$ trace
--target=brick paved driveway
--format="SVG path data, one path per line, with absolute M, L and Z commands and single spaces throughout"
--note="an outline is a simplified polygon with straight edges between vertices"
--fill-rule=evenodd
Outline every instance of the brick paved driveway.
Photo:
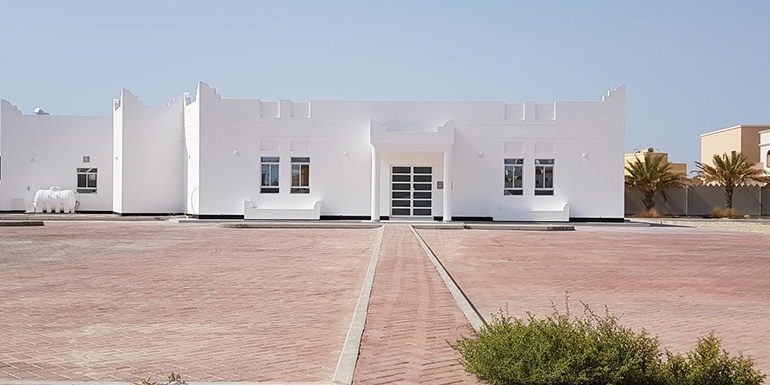
M 172 371 L 181 372 L 188 381 L 327 381 L 332 377 L 354 309 L 376 235 L 377 229 L 335 230 L 254 230 L 224 229 L 211 225 L 181 225 L 159 222 L 47 222 L 45 227 L 0 228 L 0 379 L 46 380 L 108 380 L 137 381 L 152 375 L 158 380 Z
M 468 231 L 418 230 L 485 318 L 507 304 L 512 315 L 523 316 L 528 309 L 542 316 L 551 312 L 551 299 L 563 311 L 565 291 L 570 291 L 573 312 L 583 310 L 578 301 L 584 301 L 600 312 L 606 304 L 612 313 L 623 315 L 621 322 L 636 329 L 643 327 L 660 337 L 662 345 L 676 351 L 688 350 L 694 346 L 697 337 L 713 330 L 723 338 L 725 347 L 733 354 L 741 351 L 755 358 L 759 369 L 770 375 L 770 235 L 669 227 L 638 228 L 622 227 L 586 227 L 573 232 Z
M 152 375 L 159 379 L 173 370 L 191 381 L 271 381 L 294 382 L 329 381 L 334 372 L 377 235 L 378 229 L 225 229 L 212 225 L 180 225 L 162 222 L 47 222 L 45 227 L 0 228 L 0 380 L 106 380 L 135 381 Z M 660 336 L 663 345 L 677 351 L 691 348 L 697 337 L 714 328 L 732 353 L 740 349 L 756 358 L 760 369 L 770 373 L 770 321 L 770 235 L 677 228 L 581 227 L 574 232 L 418 230 L 478 308 L 487 316 L 507 303 L 513 316 L 530 309 L 541 315 L 550 312 L 549 299 L 562 306 L 565 291 L 571 291 L 573 311 L 580 311 L 579 299 L 601 311 L 605 303 L 631 327 L 644 327 Z M 445 343 L 468 331 L 466 321 L 406 225 L 386 225 L 354 381 L 360 384 L 395 383 L 472 383 L 476 380 L 459 370 L 456 354 Z
M 387 225 L 384 230 L 382 248 L 372 291 L 366 326 L 363 337 L 353 385 L 404 384 L 479 384 L 475 377 L 465 372 L 458 360 L 459 355 L 447 344 L 473 332 L 470 325 L 410 229 L 408 225 Z

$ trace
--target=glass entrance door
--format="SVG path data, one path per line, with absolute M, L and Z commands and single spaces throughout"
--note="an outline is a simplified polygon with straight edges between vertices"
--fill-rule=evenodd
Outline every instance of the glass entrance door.
M 432 218 L 432 167 L 428 166 L 393 166 L 391 174 L 391 216 L 396 217 L 419 217 Z

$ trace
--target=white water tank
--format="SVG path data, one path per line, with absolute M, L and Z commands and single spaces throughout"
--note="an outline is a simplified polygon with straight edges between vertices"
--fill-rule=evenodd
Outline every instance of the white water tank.
M 57 213 L 61 212 L 66 213 L 70 213 L 74 212 L 76 204 L 76 198 L 75 193 L 71 190 L 63 190 L 58 186 L 52 186 L 46 190 L 41 189 L 36 192 L 34 200 L 35 210 L 36 213 Z

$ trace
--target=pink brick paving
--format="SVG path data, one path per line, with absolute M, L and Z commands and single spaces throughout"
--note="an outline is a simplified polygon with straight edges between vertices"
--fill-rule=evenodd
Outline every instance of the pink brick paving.
M 160 379 L 171 371 L 182 372 L 190 381 L 328 381 L 333 373 L 378 230 L 224 229 L 209 225 L 179 225 L 157 222 L 48 222 L 44 228 L 0 228 L 0 380 L 105 380 L 134 381 L 153 375 Z M 770 372 L 770 305 L 770 235 L 667 228 L 581 228 L 575 232 L 453 231 L 419 230 L 483 315 L 488 315 L 507 303 L 515 316 L 531 309 L 540 314 L 549 313 L 549 299 L 561 306 L 564 291 L 570 290 L 575 311 L 580 299 L 600 310 L 605 303 L 631 327 L 645 327 L 660 336 L 663 344 L 677 351 L 692 348 L 696 337 L 714 328 L 724 338 L 727 349 L 751 354 L 765 373 Z M 387 225 L 354 382 L 359 383 L 476 383 L 457 363 L 457 354 L 445 344 L 468 332 L 467 323 L 407 226 Z
M 152 375 L 159 380 L 172 371 L 181 372 L 187 381 L 327 381 L 332 377 L 358 296 L 375 239 L 377 229 L 335 230 L 222 229 L 212 225 L 181 225 L 159 222 L 47 222 L 45 227 L 0 228 L 0 380 L 76 380 L 137 381 Z
M 484 317 L 507 305 L 512 315 L 522 316 L 527 309 L 542 315 L 550 313 L 550 299 L 563 310 L 565 290 L 570 292 L 573 312 L 582 310 L 579 300 L 586 302 L 599 312 L 606 304 L 612 312 L 622 316 L 621 322 L 638 330 L 643 327 L 660 337 L 662 345 L 676 351 L 690 350 L 698 337 L 713 329 L 724 341 L 725 348 L 734 354 L 740 351 L 753 357 L 762 373 L 770 374 L 770 235 L 681 228 L 580 227 L 575 232 L 461 231 L 418 230 Z
M 384 231 L 383 241 L 372 291 L 367 320 L 353 383 L 358 384 L 444 384 L 477 383 L 474 377 L 466 373 L 458 362 L 459 356 L 446 343 L 470 333 L 470 326 L 460 310 L 432 264 L 427 258 L 408 226 L 404 225 L 387 225 Z

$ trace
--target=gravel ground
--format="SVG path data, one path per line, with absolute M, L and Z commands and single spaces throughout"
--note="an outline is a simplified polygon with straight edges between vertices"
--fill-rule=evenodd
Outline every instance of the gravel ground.
M 770 234 L 770 219 L 711 219 L 689 218 L 631 218 L 630 220 L 634 222 L 642 222 L 654 224 L 658 224 L 704 228 L 719 230 Z

